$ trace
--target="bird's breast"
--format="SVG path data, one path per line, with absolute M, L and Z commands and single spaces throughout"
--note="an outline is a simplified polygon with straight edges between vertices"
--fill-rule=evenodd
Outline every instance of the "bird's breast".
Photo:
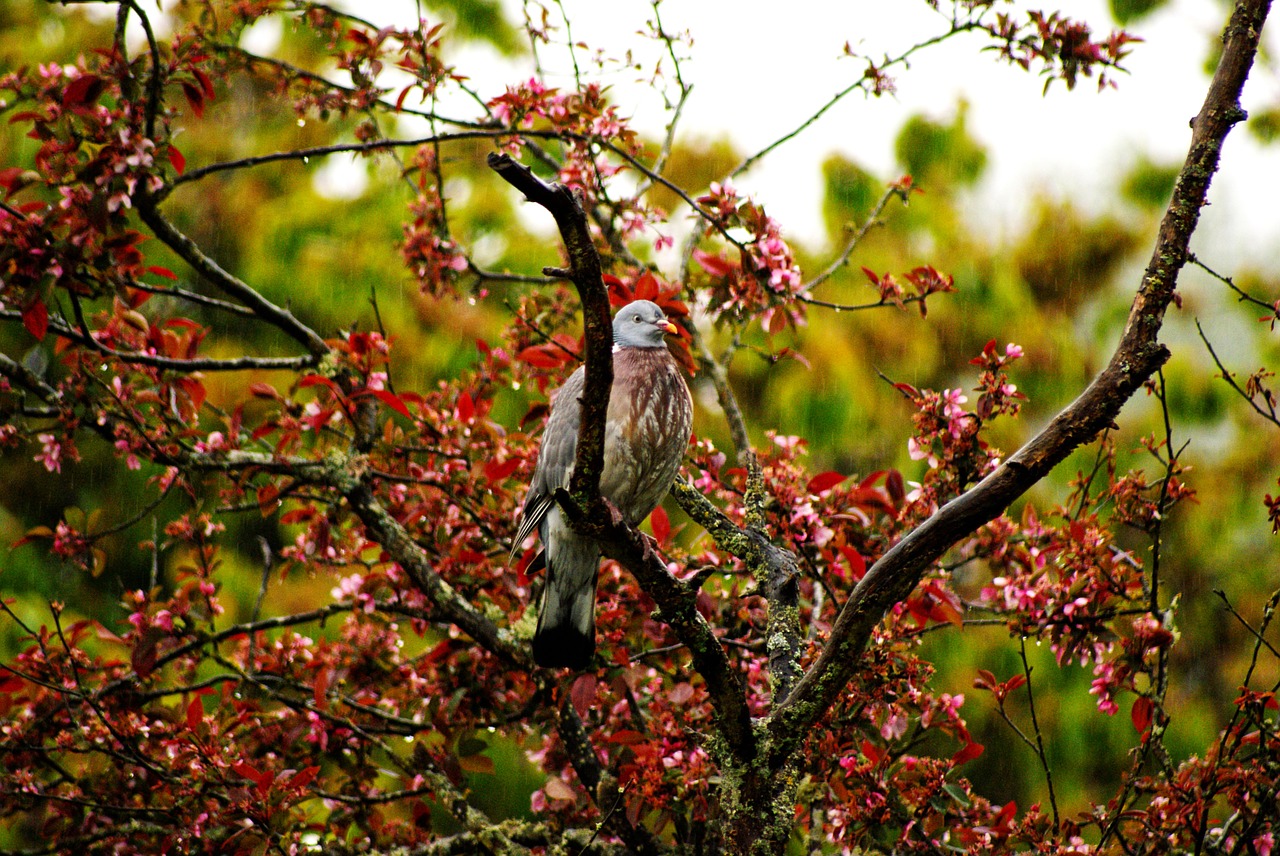
M 623 349 L 614 355 L 614 383 L 611 393 L 605 449 L 605 465 L 601 483 L 602 492 L 634 523 L 646 516 L 667 491 L 678 469 L 690 436 L 692 416 L 692 402 L 686 385 L 673 358 L 665 348 L 657 349 Z

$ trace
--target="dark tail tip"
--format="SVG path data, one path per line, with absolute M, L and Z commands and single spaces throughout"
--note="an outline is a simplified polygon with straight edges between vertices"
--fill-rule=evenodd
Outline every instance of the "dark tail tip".
M 576 670 L 583 670 L 590 664 L 595 648 L 594 632 L 588 636 L 569 624 L 565 623 L 554 627 L 539 628 L 532 641 L 532 651 L 535 662 L 543 668 L 570 668 Z

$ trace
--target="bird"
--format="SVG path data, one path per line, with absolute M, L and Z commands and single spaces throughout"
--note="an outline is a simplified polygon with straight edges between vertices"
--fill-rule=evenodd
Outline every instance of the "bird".
M 613 378 L 606 418 L 601 493 L 633 527 L 643 521 L 670 490 L 691 436 L 692 402 L 688 387 L 663 337 L 678 330 L 658 305 L 648 300 L 636 300 L 619 309 L 613 321 Z M 512 557 L 536 528 L 543 552 L 529 565 L 531 570 L 545 563 L 546 574 L 532 646 L 534 661 L 543 668 L 585 669 L 595 650 L 595 602 L 601 549 L 596 541 L 576 533 L 555 498 L 556 489 L 567 489 L 574 469 L 586 367 L 579 367 L 551 397 L 551 408 L 512 550 Z

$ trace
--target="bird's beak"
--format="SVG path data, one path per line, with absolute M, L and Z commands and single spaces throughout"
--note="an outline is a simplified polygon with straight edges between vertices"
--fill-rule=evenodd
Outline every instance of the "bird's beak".
M 672 334 L 673 335 L 678 333 L 678 328 L 674 323 L 668 320 L 664 320 L 664 322 L 658 325 L 662 329 L 668 334 Z

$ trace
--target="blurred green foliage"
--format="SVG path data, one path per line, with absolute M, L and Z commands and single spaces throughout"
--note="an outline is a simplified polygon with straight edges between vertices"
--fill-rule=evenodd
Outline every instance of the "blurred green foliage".
M 1167 5 L 1168 0 L 1110 0 L 1110 6 L 1111 12 L 1116 21 L 1123 25 L 1130 24 Z

